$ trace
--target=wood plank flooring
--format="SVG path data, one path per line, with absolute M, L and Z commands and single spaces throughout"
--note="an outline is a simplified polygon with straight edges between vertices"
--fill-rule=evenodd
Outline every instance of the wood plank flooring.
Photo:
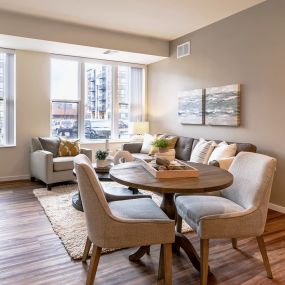
M 0 183 L 0 285 L 36 285 L 63 284 L 78 285 L 85 284 L 87 267 L 80 262 L 72 261 L 52 228 L 39 203 L 32 193 L 32 189 L 43 187 L 38 183 L 32 183 L 28 181 Z M 285 284 L 285 215 L 270 210 L 266 227 L 265 240 L 274 277 L 274 281 L 267 278 L 255 238 L 238 240 L 238 250 L 232 249 L 230 240 L 210 241 L 210 249 L 209 264 L 214 275 L 209 278 L 209 284 L 234 284 L 258 285 L 273 284 Z M 100 285 L 145 285 L 156 284 L 159 254 L 159 246 L 151 246 L 151 256 L 144 256 L 140 263 L 133 263 L 128 261 L 128 256 L 134 249 L 128 249 L 102 255 L 98 268 L 95 284 Z M 173 283 L 177 285 L 190 284 L 199 285 L 199 274 L 189 263 L 184 253 L 179 257 L 173 254 Z M 198 250 L 199 241 L 194 233 L 187 235 Z

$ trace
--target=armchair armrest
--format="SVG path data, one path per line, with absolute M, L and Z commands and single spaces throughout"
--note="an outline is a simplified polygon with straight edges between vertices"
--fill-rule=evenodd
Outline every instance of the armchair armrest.
M 126 143 L 122 145 L 122 150 L 127 151 L 131 153 L 140 153 L 142 147 L 142 143 Z
M 30 162 L 31 170 L 31 176 L 39 179 L 48 184 L 52 183 L 53 163 L 53 154 L 50 152 L 42 150 L 38 150 L 36 151 L 31 153 Z
M 92 162 L 92 150 L 90 149 L 84 148 L 80 148 L 80 154 L 84 154 L 88 157 L 91 162 Z

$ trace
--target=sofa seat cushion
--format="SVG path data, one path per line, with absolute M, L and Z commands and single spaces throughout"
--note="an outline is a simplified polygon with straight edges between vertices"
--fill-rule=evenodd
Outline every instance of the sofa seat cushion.
M 133 156 L 135 160 L 149 160 L 153 159 L 153 157 L 147 154 L 141 153 L 132 153 L 132 157 Z
M 216 196 L 195 195 L 187 196 L 178 196 L 175 201 L 176 206 L 178 214 L 192 227 L 197 228 L 201 220 L 214 215 L 220 215 L 239 212 L 244 211 L 245 209 L 232 201 L 225 198 Z
M 70 156 L 68 157 L 57 157 L 53 159 L 53 167 L 54 171 L 59 171 L 72 170 L 74 167 L 73 161 L 74 157 L 70 157 Z

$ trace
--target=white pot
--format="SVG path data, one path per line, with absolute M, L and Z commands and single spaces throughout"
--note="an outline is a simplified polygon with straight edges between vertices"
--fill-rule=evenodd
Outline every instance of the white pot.
M 96 163 L 98 168 L 102 168 L 110 166 L 109 165 L 109 160 L 105 159 L 106 160 L 101 160 L 97 159 Z

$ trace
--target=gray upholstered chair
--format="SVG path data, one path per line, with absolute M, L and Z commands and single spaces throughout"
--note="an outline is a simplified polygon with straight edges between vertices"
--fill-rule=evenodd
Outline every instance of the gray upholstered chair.
M 83 155 L 78 155 L 74 160 L 75 167 L 86 219 L 88 235 L 82 261 L 85 262 L 89 253 L 91 245 L 93 244 L 93 248 L 87 280 L 86 284 L 91 285 L 94 281 L 102 248 L 116 248 L 135 247 L 154 244 L 162 244 L 162 260 L 160 260 L 160 273 L 164 272 L 164 276 L 159 276 L 159 279 L 164 279 L 165 284 L 172 284 L 172 249 L 171 245 L 175 240 L 174 221 L 169 219 L 163 211 L 149 198 L 118 201 L 111 202 L 108 204 L 104 195 L 102 187 L 94 170 L 90 165 L 87 157 Z
M 31 147 L 30 160 L 31 180 L 38 179 L 46 183 L 47 189 L 51 191 L 52 184 L 55 183 L 75 180 L 76 178 L 73 174 L 73 159 L 75 158 L 70 156 L 66 157 L 58 157 L 57 155 L 59 143 L 59 138 L 55 137 L 51 138 L 42 138 L 36 137 L 32 138 Z M 92 160 L 92 150 L 80 148 L 80 153 L 87 155 L 90 160 Z
M 241 152 L 235 158 L 229 170 L 234 175 L 234 183 L 229 187 L 212 195 L 194 195 L 192 196 L 176 195 L 175 200 L 179 220 L 184 219 L 197 233 L 200 238 L 201 266 L 201 285 L 207 285 L 209 244 L 209 239 L 232 238 L 232 244 L 235 249 L 237 245 L 237 238 L 256 237 L 263 259 L 268 278 L 272 278 L 271 270 L 267 255 L 263 237 L 267 214 L 269 201 L 273 179 L 276 166 L 276 159 L 265 155 L 247 152 Z

